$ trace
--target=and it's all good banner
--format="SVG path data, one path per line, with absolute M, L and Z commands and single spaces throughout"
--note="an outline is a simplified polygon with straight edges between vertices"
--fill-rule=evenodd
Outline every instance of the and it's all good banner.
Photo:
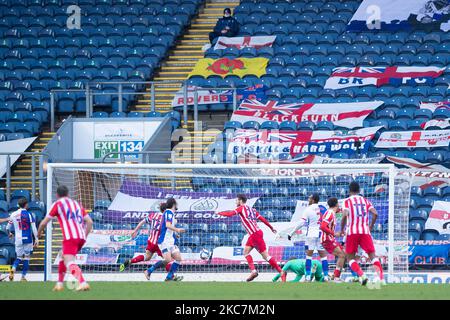
M 380 148 L 406 148 L 427 147 L 425 148 L 434 147 L 448 147 L 450 139 L 450 130 L 430 130 L 426 131 L 410 131 L 388 132 L 383 132 L 377 142 L 375 147 Z
M 268 154 L 277 155 L 281 153 L 289 153 L 294 156 L 300 153 L 309 153 L 313 154 L 324 153 L 344 152 L 353 153 L 360 152 L 364 153 L 368 151 L 369 146 L 368 142 L 374 138 L 375 134 L 381 127 L 370 127 L 357 130 L 348 131 L 344 133 L 340 131 L 300 131 L 294 132 L 290 131 L 266 130 L 255 131 L 253 130 L 239 129 L 235 131 L 233 136 L 228 143 L 228 152 L 237 155 L 253 154 L 251 155 Z M 358 140 L 358 144 L 354 143 Z
M 351 87 L 356 87 L 369 85 L 380 86 L 388 84 L 399 86 L 400 85 L 412 85 L 425 84 L 430 85 L 434 83 L 434 79 L 442 75 L 446 68 L 442 68 L 431 66 L 425 66 L 421 67 L 413 66 L 391 66 L 389 67 L 340 67 L 334 68 L 330 77 L 326 82 L 324 88 L 327 89 L 341 89 Z
M 374 110 L 384 103 L 381 101 L 346 103 L 301 103 L 279 104 L 278 101 L 270 101 L 264 102 L 253 100 L 244 100 L 236 111 L 235 110 L 230 120 L 243 122 L 250 121 L 255 121 L 259 123 L 266 121 L 274 121 L 280 123 L 284 121 L 292 121 L 298 123 L 302 121 L 310 121 L 316 123 L 323 121 L 332 121 L 334 125 L 349 128 L 362 127 L 364 119 Z
M 235 209 L 235 195 L 223 193 L 211 193 L 158 188 L 148 184 L 125 179 L 107 211 L 103 214 L 103 218 L 109 221 L 136 222 L 146 217 L 151 212 L 155 212 L 159 211 L 159 205 L 167 199 L 172 197 L 178 200 L 178 210 L 176 216 L 179 222 L 191 222 L 195 220 L 199 222 L 203 219 L 208 223 L 217 219 L 224 219 L 224 217 L 217 215 L 217 212 Z M 255 194 L 248 194 L 248 205 L 253 206 L 259 196 Z M 236 221 L 228 219 L 227 221 Z
M 242 78 L 247 75 L 253 75 L 260 77 L 266 73 L 266 69 L 269 59 L 265 58 L 237 58 L 233 59 L 227 58 L 214 59 L 208 58 L 204 58 L 199 60 L 194 68 L 189 75 L 189 77 L 196 76 L 201 76 L 205 77 L 216 75 L 223 77 L 231 75 L 235 75 Z

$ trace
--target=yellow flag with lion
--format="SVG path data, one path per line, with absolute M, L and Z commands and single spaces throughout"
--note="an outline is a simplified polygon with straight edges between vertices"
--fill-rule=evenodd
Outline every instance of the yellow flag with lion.
M 266 73 L 266 69 L 269 59 L 265 58 L 237 58 L 233 59 L 229 58 L 223 58 L 217 59 L 205 58 L 199 60 L 194 68 L 189 75 L 189 77 L 196 76 L 200 76 L 207 77 L 213 75 L 217 75 L 224 77 L 231 75 L 235 75 L 241 77 L 248 75 L 253 75 L 260 77 Z

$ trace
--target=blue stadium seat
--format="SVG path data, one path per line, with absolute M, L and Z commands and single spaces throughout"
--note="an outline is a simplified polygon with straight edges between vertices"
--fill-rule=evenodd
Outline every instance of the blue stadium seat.
M 29 202 L 31 198 L 31 196 L 30 191 L 24 189 L 20 189 L 18 190 L 14 190 L 11 194 L 11 200 L 19 199 L 23 197 L 25 197 Z
M 411 241 L 415 241 L 420 240 L 420 234 L 421 236 L 420 232 L 413 230 L 409 230 L 408 233 L 408 240 Z
M 243 122 L 242 128 L 245 129 L 259 130 L 259 128 L 260 126 L 258 122 L 254 121 L 248 121 L 244 123 Z
M 313 122 L 307 121 L 303 121 L 299 123 L 297 129 L 300 131 L 313 131 L 315 128 L 315 126 Z
M 439 233 L 436 230 L 426 229 L 422 231 L 420 239 L 426 241 L 431 241 L 435 240 L 439 237 Z
M 291 121 L 284 121 L 280 123 L 279 128 L 280 130 L 291 131 L 296 131 L 297 129 L 297 124 L 295 122 Z
M 98 200 L 94 202 L 94 210 L 101 211 L 107 210 L 111 204 L 111 201 L 107 200 Z
M 412 231 L 422 232 L 424 228 L 425 221 L 423 220 L 412 220 L 414 221 L 410 221 L 409 224 L 408 229 Z
M 278 123 L 274 121 L 266 121 L 261 124 L 259 129 L 262 130 L 277 130 L 279 127 Z M 245 126 L 245 123 L 244 124 Z
M 328 121 L 321 121 L 316 124 L 315 130 L 321 130 L 330 131 L 334 130 L 334 126 L 332 122 Z

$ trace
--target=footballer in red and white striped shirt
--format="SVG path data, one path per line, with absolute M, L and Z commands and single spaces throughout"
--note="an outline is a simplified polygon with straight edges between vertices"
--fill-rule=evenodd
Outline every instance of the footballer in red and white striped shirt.
M 132 264 L 138 263 L 144 261 L 149 261 L 153 256 L 156 253 L 158 256 L 163 257 L 160 249 L 157 242 L 160 235 L 161 231 L 163 212 L 166 210 L 167 206 L 165 202 L 159 204 L 159 208 L 160 212 L 151 212 L 145 219 L 141 220 L 131 234 L 132 238 L 136 238 L 140 229 L 144 224 L 148 224 L 148 232 L 149 232 L 145 254 L 145 256 L 141 254 L 131 259 L 126 260 L 123 264 L 120 265 L 119 271 L 122 272 L 128 267 Z M 171 263 L 166 264 L 166 270 L 169 271 L 171 266 Z M 144 273 L 148 281 L 151 275 Z
M 346 238 L 345 249 L 350 268 L 359 276 L 360 280 L 364 286 L 367 282 L 367 278 L 355 258 L 359 246 L 367 253 L 371 261 L 378 273 L 381 283 L 384 283 L 383 269 L 379 260 L 376 256 L 372 237 L 370 233 L 376 221 L 378 215 L 377 211 L 369 200 L 360 195 L 360 186 L 355 180 L 349 184 L 349 192 L 350 196 L 344 200 L 343 209 L 343 214 L 341 224 L 341 230 L 346 230 L 347 234 Z M 371 214 L 373 219 L 369 219 Z
M 340 245 L 337 241 L 335 237 L 341 235 L 341 232 L 335 233 L 336 221 L 336 214 L 339 210 L 338 198 L 333 197 L 328 199 L 327 203 L 328 205 L 328 209 L 319 220 L 321 233 L 321 242 L 322 246 L 328 253 L 332 254 L 337 257 L 336 266 L 334 273 L 334 282 L 341 282 L 340 277 L 345 261 L 345 255 Z
M 53 291 L 63 291 L 63 286 L 64 278 L 67 270 L 78 280 L 79 284 L 76 291 L 85 291 L 90 289 L 82 274 L 81 270 L 75 262 L 76 255 L 81 249 L 86 241 L 88 235 L 92 229 L 93 222 L 82 206 L 76 201 L 69 197 L 69 189 L 65 186 L 58 186 L 56 194 L 57 200 L 52 206 L 48 214 L 41 223 L 38 230 L 38 238 L 41 236 L 43 231 L 49 222 L 56 216 L 63 232 L 62 251 L 62 259 L 59 263 L 58 272 L 58 281 Z
M 274 234 L 276 231 L 268 221 L 262 216 L 261 216 L 257 210 L 247 205 L 247 197 L 244 195 L 238 195 L 236 201 L 237 208 L 234 210 L 219 212 L 219 215 L 230 217 L 238 214 L 244 227 L 249 235 L 247 242 L 244 249 L 244 255 L 248 263 L 251 273 L 247 280 L 247 281 L 251 281 L 257 277 L 258 273 L 255 268 L 252 256 L 250 254 L 254 247 L 268 263 L 281 274 L 282 271 L 274 257 L 269 256 L 265 242 L 263 238 L 263 233 L 257 224 L 258 220 L 262 222 L 271 229 Z

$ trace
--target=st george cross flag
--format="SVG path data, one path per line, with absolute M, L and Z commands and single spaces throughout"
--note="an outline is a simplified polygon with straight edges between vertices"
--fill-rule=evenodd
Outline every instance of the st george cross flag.
M 449 110 L 450 112 L 450 101 L 445 101 L 441 102 L 421 102 L 420 104 L 420 108 L 423 109 L 427 109 L 433 112 L 436 110 L 440 109 Z
M 224 49 L 229 48 L 233 48 L 242 49 L 248 47 L 258 49 L 265 47 L 272 47 L 273 43 L 275 42 L 276 36 L 256 36 L 234 37 L 222 37 L 222 36 L 218 38 L 214 50 Z
M 429 85 L 433 83 L 435 78 L 439 77 L 444 72 L 446 68 L 440 68 L 432 66 L 420 67 L 390 66 L 392 67 L 340 67 L 334 68 L 330 77 L 326 82 L 324 89 L 342 89 L 344 88 L 371 85 L 379 86 L 387 84 L 398 85 L 407 84 L 405 85 L 427 84 Z
M 431 130 L 427 131 L 410 131 L 388 132 L 383 132 L 380 136 L 375 146 L 377 148 L 414 148 L 421 147 L 425 148 L 436 147 L 448 147 L 450 140 L 450 130 Z
M 450 118 L 446 118 L 448 119 L 435 119 L 427 121 L 421 124 L 421 127 L 425 130 L 429 128 L 430 127 L 437 127 L 443 129 L 450 128 Z
M 435 201 L 425 224 L 425 229 L 433 229 L 439 232 L 439 234 L 450 234 L 450 202 L 442 201 Z
M 346 103 L 300 103 L 278 104 L 278 101 L 270 101 L 264 102 L 245 99 L 241 104 L 237 110 L 233 112 L 231 120 L 243 122 L 250 121 L 256 121 L 259 123 L 266 121 L 274 121 L 280 123 L 284 121 L 293 121 L 297 123 L 304 121 L 310 121 L 316 123 L 323 121 L 329 121 L 338 126 L 349 128 L 362 127 L 364 119 L 374 110 L 384 103 L 381 101 Z

